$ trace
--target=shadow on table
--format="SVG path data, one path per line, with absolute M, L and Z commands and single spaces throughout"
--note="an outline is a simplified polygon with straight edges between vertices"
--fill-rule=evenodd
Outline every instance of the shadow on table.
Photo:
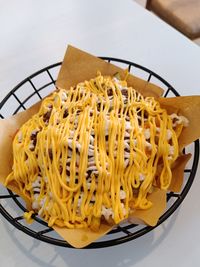
M 104 266 L 128 267 L 133 266 L 144 258 L 148 255 L 152 253 L 155 248 L 162 242 L 164 241 L 165 237 L 169 234 L 170 230 L 175 222 L 178 213 L 178 209 L 165 223 L 159 226 L 159 231 L 154 230 L 143 236 L 137 239 L 124 244 L 112 247 L 105 248 L 99 249 L 72 249 L 59 247 L 50 245 L 28 237 L 31 241 L 28 243 L 32 246 L 26 246 L 26 244 L 22 243 L 18 237 L 17 238 L 18 233 L 17 229 L 10 230 L 10 226 L 5 220 L 5 227 L 13 241 L 20 250 L 38 266 L 51 267 L 61 266 L 61 263 L 63 266 L 78 267 L 76 266 L 87 267 L 93 266 L 97 267 Z M 42 253 L 48 248 L 48 253 Z

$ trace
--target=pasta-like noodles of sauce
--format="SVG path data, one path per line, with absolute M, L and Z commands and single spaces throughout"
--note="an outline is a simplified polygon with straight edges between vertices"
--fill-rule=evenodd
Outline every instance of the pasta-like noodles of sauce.
M 147 199 L 155 186 L 167 190 L 172 178 L 171 166 L 179 154 L 178 139 L 183 127 L 189 123 L 186 118 L 176 114 L 168 115 L 165 109 L 161 108 L 158 102 L 152 97 L 145 97 L 116 77 L 103 76 L 99 73 L 94 79 L 80 83 L 69 90 L 59 90 L 44 99 L 38 112 L 20 128 L 13 141 L 13 168 L 6 180 L 6 185 L 15 181 L 23 195 L 31 201 L 33 210 L 25 214 L 25 218 L 30 222 L 32 213 L 36 212 L 48 222 L 49 226 L 56 225 L 63 227 L 73 228 L 90 227 L 97 230 L 102 220 L 116 224 L 127 218 L 133 209 L 148 209 L 153 204 Z

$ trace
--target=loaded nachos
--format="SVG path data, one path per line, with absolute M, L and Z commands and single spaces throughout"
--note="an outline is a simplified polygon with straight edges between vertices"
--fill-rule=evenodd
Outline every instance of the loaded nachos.
M 57 225 L 61 227 L 74 228 L 90 227 L 94 231 L 98 230 L 102 220 L 111 224 L 117 224 L 123 220 L 128 218 L 133 211 L 138 209 L 145 210 L 151 207 L 152 203 L 146 197 L 151 194 L 155 187 L 167 190 L 170 184 L 172 176 L 171 167 L 179 155 L 178 138 L 183 128 L 188 126 L 188 120 L 183 116 L 179 116 L 174 113 L 168 115 L 166 110 L 161 108 L 159 103 L 152 97 L 144 97 L 117 76 L 104 76 L 99 73 L 96 77 L 88 81 L 82 82 L 68 90 L 57 90 L 43 101 L 39 111 L 18 130 L 13 142 L 13 165 L 12 172 L 8 175 L 5 186 L 15 182 L 23 195 L 32 203 L 32 209 L 29 213 L 25 213 L 25 217 L 30 221 L 32 213 L 36 212 L 48 222 L 49 226 Z
M 71 245 L 78 248 L 87 246 L 107 233 L 119 222 L 127 219 L 132 222 L 155 226 L 166 208 L 166 194 L 167 190 L 179 192 L 183 183 L 184 168 L 191 155 L 182 153 L 183 148 L 195 140 L 200 136 L 200 96 L 193 96 L 166 98 L 161 97 L 163 90 L 158 86 L 130 74 L 123 78 L 113 75 L 117 72 L 124 77 L 124 70 L 114 65 L 73 47 L 69 46 L 65 55 L 56 83 L 58 90 L 26 110 L 6 119 L 0 121 L 0 150 L 5 153 L 0 153 L 0 182 L 25 200 L 28 212 L 24 216 L 31 223 L 32 214 L 37 213 L 61 236 Z

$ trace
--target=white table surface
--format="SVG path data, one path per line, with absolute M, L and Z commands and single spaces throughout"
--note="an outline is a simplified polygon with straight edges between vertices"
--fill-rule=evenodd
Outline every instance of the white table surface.
M 132 1 L 128 0 L 61 0 L 57 1 L 43 0 L 30 0 L 6 1 L 0 0 L 0 100 L 6 95 L 11 88 L 24 78 L 43 67 L 62 60 L 66 45 L 71 44 L 96 55 L 111 56 L 131 60 L 150 68 L 162 76 L 170 83 L 183 95 L 200 94 L 200 48 L 195 44 Z M 42 242 L 37 241 L 15 229 L 0 216 L 0 266 L 8 267 L 21 266 L 68 266 L 72 267 L 79 266 L 115 266 L 119 267 L 160 266 L 200 266 L 200 207 L 199 203 L 200 177 L 200 170 L 199 168 L 192 188 L 181 206 L 175 214 L 162 225 L 148 234 L 134 241 L 110 248 L 94 250 L 76 250 L 56 247 Z

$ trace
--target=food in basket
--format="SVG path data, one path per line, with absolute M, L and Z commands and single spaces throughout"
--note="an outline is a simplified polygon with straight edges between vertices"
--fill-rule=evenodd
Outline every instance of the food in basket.
M 85 247 L 106 234 L 120 221 L 127 217 L 130 223 L 140 223 L 152 226 L 156 225 L 160 216 L 166 211 L 166 191 L 180 192 L 183 184 L 184 168 L 192 154 L 182 154 L 184 147 L 200 137 L 200 96 L 190 96 L 166 98 L 162 98 L 163 89 L 152 83 L 130 74 L 126 76 L 124 70 L 114 65 L 71 46 L 68 46 L 56 83 L 58 90 L 54 92 L 42 102 L 37 103 L 26 110 L 6 119 L 0 121 L 0 152 L 0 182 L 25 200 L 28 212 L 24 215 L 30 223 L 33 213 L 39 213 L 65 241 L 74 247 L 79 248 Z M 103 91 L 98 89 L 94 83 L 96 79 L 108 79 L 113 84 L 111 90 L 101 83 Z M 77 96 L 74 89 L 78 90 L 79 84 L 82 84 L 83 93 L 88 96 L 88 101 L 81 100 L 81 88 L 79 88 L 80 96 L 80 106 L 76 101 Z M 90 79 L 96 76 L 98 69 L 102 74 L 94 79 L 90 97 L 84 82 L 91 88 Z M 125 82 L 113 76 L 117 71 L 121 77 L 127 76 Z M 85 131 L 86 135 L 78 133 L 75 128 L 79 126 Z M 23 172 L 24 177 L 13 175 L 14 172 Z M 65 110 L 70 101 L 74 105 Z M 62 182 L 72 191 L 67 190 L 62 186 Z M 18 168 L 15 162 L 19 162 L 23 168 Z M 156 159 L 155 151 L 161 155 Z M 67 134 L 65 139 L 62 135 L 62 131 Z M 93 152 L 95 156 L 89 155 L 89 150 Z M 98 123 L 93 123 L 98 116 Z M 70 129 L 67 133 L 65 127 Z M 124 176 L 119 176 L 122 171 Z M 110 173 L 115 173 L 111 178 Z M 36 154 L 41 150 L 42 154 Z M 84 154 L 82 148 L 86 149 Z M 25 177 L 25 182 L 21 179 Z
M 127 84 L 126 80 L 121 80 L 119 76 L 104 76 L 99 73 L 95 78 L 79 83 L 68 90 L 61 89 L 56 91 L 44 99 L 38 112 L 19 129 L 13 141 L 13 165 L 12 172 L 8 175 L 5 185 L 15 183 L 20 190 L 20 195 L 29 200 L 32 205 L 32 209 L 29 213 L 25 213 L 25 217 L 30 220 L 32 213 L 36 212 L 51 226 L 56 225 L 60 227 L 75 228 L 89 228 L 97 232 L 102 222 L 114 225 L 128 218 L 135 210 L 148 210 L 153 204 L 148 198 L 156 188 L 167 190 L 170 185 L 172 177 L 171 167 L 180 154 L 178 140 L 183 128 L 188 126 L 189 121 L 186 117 L 173 113 L 168 115 L 166 110 L 162 108 L 157 100 L 152 97 L 145 97 Z

